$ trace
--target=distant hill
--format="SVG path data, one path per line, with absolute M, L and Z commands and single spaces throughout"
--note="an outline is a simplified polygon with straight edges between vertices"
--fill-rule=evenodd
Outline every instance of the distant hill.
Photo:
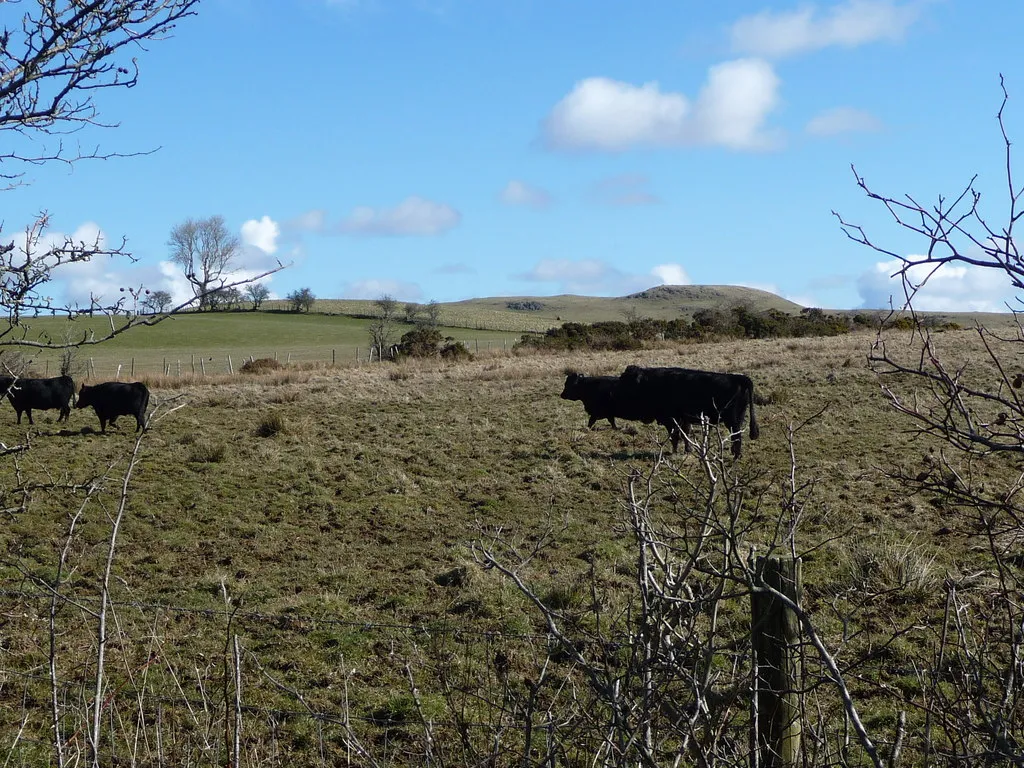
M 441 322 L 445 325 L 525 332 L 531 331 L 540 332 L 567 322 L 589 323 L 624 319 L 631 314 L 658 319 L 692 318 L 693 313 L 703 309 L 727 309 L 744 304 L 754 311 L 775 309 L 788 313 L 798 313 L 803 307 L 766 291 L 738 286 L 661 286 L 621 297 L 594 297 L 565 294 L 554 296 L 510 296 L 477 298 L 456 302 L 441 303 Z M 376 315 L 376 306 L 373 300 L 318 300 L 313 311 L 355 315 Z M 268 307 L 284 307 L 284 302 L 268 302 Z
M 727 310 L 742 305 L 756 312 L 774 309 L 790 314 L 799 313 L 804 307 L 767 291 L 739 286 L 710 285 L 660 285 L 643 291 L 620 297 L 595 297 L 566 294 L 554 296 L 508 296 L 477 298 L 454 302 L 440 303 L 440 323 L 445 326 L 519 333 L 542 332 L 567 322 L 591 323 L 626 319 L 630 315 L 668 320 L 683 317 L 690 320 L 695 312 L 705 309 Z M 313 312 L 368 317 L 378 314 L 374 300 L 317 299 Z M 1013 319 L 1011 314 L 922 312 L 938 320 L 956 322 L 970 327 L 979 321 L 988 325 L 1001 325 Z M 861 314 L 884 317 L 889 310 L 840 310 L 828 309 L 830 313 L 846 315 Z M 266 309 L 286 309 L 287 303 L 283 301 L 266 302 Z M 399 316 L 404 317 L 405 302 L 399 302 Z
M 628 314 L 636 313 L 641 316 L 667 320 L 684 316 L 688 318 L 701 309 L 725 309 L 744 304 L 756 312 L 773 308 L 788 313 L 799 312 L 803 307 L 766 291 L 738 286 L 703 286 L 691 285 L 675 286 L 661 285 L 644 291 L 621 297 L 593 297 L 573 295 L 563 295 L 544 297 L 500 297 L 482 298 L 453 303 L 449 306 L 479 307 L 499 311 L 514 311 L 546 317 L 555 322 L 592 322 L 623 319 Z

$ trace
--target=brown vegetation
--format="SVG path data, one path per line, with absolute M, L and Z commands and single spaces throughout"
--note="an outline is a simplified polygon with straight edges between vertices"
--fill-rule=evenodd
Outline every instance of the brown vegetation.
M 284 737 L 294 751 L 342 748 L 338 728 L 306 711 L 350 711 L 363 738 L 410 739 L 417 721 L 404 664 L 409 663 L 424 705 L 445 723 L 453 703 L 442 680 L 468 686 L 468 675 L 495 694 L 503 679 L 486 663 L 500 650 L 517 673 L 529 675 L 544 627 L 526 600 L 494 573 L 469 562 L 469 542 L 501 535 L 534 553 L 523 575 L 542 584 L 545 603 L 583 611 L 594 574 L 615 606 L 624 598 L 632 555 L 618 530 L 626 478 L 658 460 L 665 431 L 639 424 L 589 431 L 581 407 L 558 398 L 566 366 L 596 374 L 616 373 L 632 362 L 748 373 L 768 404 L 759 409 L 763 435 L 738 464 L 763 494 L 788 482 L 791 435 L 799 473 L 814 491 L 800 519 L 794 546 L 806 555 L 807 605 L 834 647 L 849 629 L 831 619 L 836 602 L 871 594 L 844 654 L 863 653 L 896 625 L 928 627 L 921 637 L 908 632 L 874 670 L 878 681 L 858 688 L 870 713 L 888 711 L 871 686 L 899 675 L 905 659 L 924 647 L 944 597 L 934 586 L 950 579 L 983 598 L 991 582 L 976 577 L 980 562 L 976 537 L 935 494 L 909 499 L 886 477 L 889 469 L 919 472 L 939 445 L 928 437 L 912 438 L 889 410 L 866 358 L 874 335 L 861 333 L 840 337 L 675 345 L 630 352 L 530 355 L 497 353 L 455 366 L 435 359 L 298 371 L 287 369 L 158 389 L 153 400 L 188 404 L 154 424 L 145 439 L 114 568 L 122 651 L 110 675 L 127 686 L 153 652 L 162 664 L 149 672 L 152 695 L 177 700 L 176 685 L 203 685 L 210 713 L 223 712 L 224 638 L 237 637 L 242 650 L 245 704 L 272 712 L 299 711 L 273 738 L 254 718 L 243 721 L 247 740 L 265 750 Z M 71 495 L 35 496 L 31 511 L 11 511 L 4 531 L 6 611 L 12 643 L 3 668 L 10 675 L 45 663 L 45 626 L 33 623 L 44 579 L 65 529 Z M 62 466 L 71 478 L 98 474 L 126 446 L 127 434 L 95 435 L 74 418 L 66 429 L 41 418 L 21 477 L 43 479 Z M 87 601 L 102 549 L 103 507 L 96 507 L 65 590 Z M 68 625 L 58 661 L 70 680 L 88 657 L 88 644 Z M 9 718 L 0 725 L 11 739 L 25 711 L 38 738 L 47 723 L 22 707 L 24 689 L 8 688 Z M 945 352 L 967 359 L 978 337 L 970 331 L 950 331 L 934 336 Z M 698 468 L 691 454 L 678 454 L 669 464 L 684 475 Z M 480 703 L 466 713 L 476 722 L 494 722 Z M 997 462 L 985 471 L 995 476 L 1014 470 L 1010 462 Z M 141 643 L 156 623 L 159 640 Z M 336 735 L 320 744 L 316 727 Z M 113 699 L 122 715 L 129 700 Z

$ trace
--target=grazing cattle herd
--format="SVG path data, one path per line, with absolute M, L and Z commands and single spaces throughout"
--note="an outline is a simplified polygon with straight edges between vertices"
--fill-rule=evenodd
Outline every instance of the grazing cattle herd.
M 68 376 L 49 378 L 27 378 L 0 376 L 0 397 L 5 395 L 15 409 L 19 425 L 23 413 L 27 414 L 29 424 L 34 424 L 32 410 L 59 410 L 57 421 L 67 421 L 70 415 L 70 405 L 75 392 L 73 379 Z M 76 401 L 76 408 L 92 407 L 100 420 L 101 431 L 105 432 L 107 423 L 115 426 L 117 417 L 123 415 L 135 416 L 137 423 L 136 431 L 145 430 L 149 393 L 148 388 L 142 383 L 105 382 L 92 386 L 82 385 Z
M 605 419 L 616 429 L 616 418 L 651 423 L 656 422 L 666 428 L 674 451 L 691 426 L 703 422 L 725 425 L 730 430 L 732 454 L 737 458 L 741 455 L 743 423 L 749 407 L 749 438 L 756 439 L 760 436 L 754 406 L 753 380 L 742 374 L 720 373 L 674 367 L 645 367 L 630 365 L 619 376 L 590 376 L 574 371 L 567 375 L 561 398 L 582 402 L 589 418 L 588 427 L 592 429 L 597 421 Z M 101 432 L 106 432 L 107 425 L 115 426 L 118 416 L 133 416 L 136 420 L 136 431 L 145 430 L 149 391 L 144 383 L 105 382 L 94 385 L 81 385 L 75 404 L 77 409 L 92 407 L 100 422 Z M 58 409 L 57 422 L 68 420 L 75 384 L 69 375 L 50 378 L 20 378 L 0 375 L 0 396 L 5 394 L 15 410 L 20 425 L 23 412 L 34 425 L 32 410 Z
M 750 413 L 750 437 L 757 440 L 759 433 L 754 407 L 753 380 L 742 374 L 719 373 L 675 367 L 642 367 L 630 364 L 620 376 L 589 376 L 579 373 L 568 373 L 561 397 L 569 400 L 582 401 L 589 418 L 588 427 L 592 428 L 598 419 L 606 419 L 615 427 L 615 418 L 660 424 L 667 429 L 674 452 L 684 433 L 688 435 L 689 427 L 705 419 L 712 424 L 722 423 L 730 430 L 732 454 L 737 458 L 741 455 L 743 422 L 748 406 Z

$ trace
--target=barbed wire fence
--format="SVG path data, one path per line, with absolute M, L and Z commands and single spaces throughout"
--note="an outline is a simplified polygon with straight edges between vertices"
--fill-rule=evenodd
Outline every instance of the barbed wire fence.
M 78 378 L 97 381 L 114 380 L 126 381 L 148 376 L 181 377 L 203 377 L 237 373 L 248 360 L 272 359 L 284 366 L 305 365 L 347 367 L 381 362 L 382 358 L 374 347 L 367 345 L 337 345 L 313 350 L 305 349 L 292 351 L 272 350 L 249 350 L 245 349 L 170 353 L 161 356 L 89 357 L 82 356 L 77 360 Z M 518 341 L 518 336 L 498 339 L 466 339 L 461 341 L 472 354 L 509 353 Z M 33 372 L 43 377 L 60 375 L 61 361 L 55 356 L 29 361 Z M 383 361 L 395 356 L 395 348 L 385 350 Z

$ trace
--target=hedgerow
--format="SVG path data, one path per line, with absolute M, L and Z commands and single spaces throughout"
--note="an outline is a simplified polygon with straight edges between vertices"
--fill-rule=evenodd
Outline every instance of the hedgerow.
M 543 335 L 523 335 L 517 346 L 556 351 L 593 350 L 630 350 L 642 348 L 645 342 L 660 340 L 681 340 L 704 341 L 748 338 L 755 339 L 843 335 L 859 328 L 901 328 L 913 322 L 907 317 L 896 317 L 885 320 L 864 312 L 851 316 L 830 313 L 818 308 L 804 308 L 799 314 L 791 315 L 775 309 L 759 312 L 742 305 L 727 309 L 702 309 L 694 313 L 691 320 L 680 318 L 669 320 L 635 317 L 626 322 L 607 321 L 590 324 L 571 322 L 549 330 Z M 938 322 L 937 327 L 955 329 L 959 327 L 956 323 Z

